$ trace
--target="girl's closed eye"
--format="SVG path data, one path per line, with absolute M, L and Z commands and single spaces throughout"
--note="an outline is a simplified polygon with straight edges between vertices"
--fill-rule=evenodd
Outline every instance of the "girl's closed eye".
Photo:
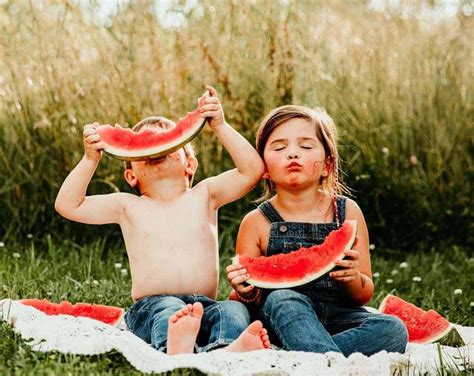
M 310 145 L 302 145 L 301 148 L 306 149 L 311 149 L 314 147 Z

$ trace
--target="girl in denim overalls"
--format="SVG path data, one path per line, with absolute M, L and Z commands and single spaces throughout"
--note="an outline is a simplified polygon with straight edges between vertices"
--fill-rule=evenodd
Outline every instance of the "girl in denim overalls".
M 237 253 L 256 257 L 290 252 L 300 248 L 322 243 L 329 232 L 338 228 L 345 219 L 358 220 L 358 235 L 352 250 L 346 251 L 346 258 L 337 262 L 337 268 L 313 282 L 292 289 L 261 290 L 245 283 L 250 277 L 240 265 L 232 265 L 227 268 L 228 278 L 234 290 L 230 298 L 252 305 L 270 332 L 273 343 L 285 349 L 323 353 L 329 351 L 339 352 L 347 356 L 355 352 L 371 355 L 383 350 L 390 352 L 404 352 L 408 338 L 405 326 L 397 317 L 369 312 L 361 307 L 369 301 L 373 293 L 370 262 L 368 233 L 363 214 L 355 202 L 340 195 L 344 188 L 338 180 L 338 157 L 335 126 L 331 118 L 322 110 L 314 110 L 299 106 L 283 106 L 273 110 L 264 118 L 257 135 L 257 150 L 265 163 L 266 194 L 263 203 L 255 210 L 246 215 L 241 224 L 237 240 Z

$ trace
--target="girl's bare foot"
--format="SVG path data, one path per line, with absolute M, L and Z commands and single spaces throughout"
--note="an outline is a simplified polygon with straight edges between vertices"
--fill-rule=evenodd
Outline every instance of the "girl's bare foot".
M 239 338 L 223 349 L 227 351 L 234 352 L 243 352 L 257 350 L 266 349 L 270 348 L 270 343 L 269 338 L 267 334 L 267 330 L 263 328 L 261 321 L 257 320 L 250 324 L 242 333 Z
M 169 318 L 168 334 L 167 341 L 167 354 L 171 355 L 187 353 L 193 353 L 195 343 L 200 327 L 203 311 L 203 307 L 201 303 L 197 302 L 192 305 L 190 304 L 181 309 Z

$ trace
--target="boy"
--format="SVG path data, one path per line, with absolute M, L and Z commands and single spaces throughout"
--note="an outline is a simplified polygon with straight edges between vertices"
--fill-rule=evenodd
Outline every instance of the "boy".
M 249 314 L 244 305 L 234 301 L 215 302 L 218 284 L 218 265 L 217 210 L 222 206 L 243 196 L 259 181 L 264 169 L 262 161 L 251 145 L 225 122 L 223 110 L 214 88 L 207 86 L 207 92 L 197 100 L 202 117 L 208 118 L 211 129 L 230 154 L 237 168 L 207 179 L 191 188 L 191 180 L 199 164 L 189 145 L 162 158 L 129 163 L 124 173 L 125 180 L 140 192 L 141 196 L 120 192 L 103 195 L 86 196 L 86 190 L 101 157 L 104 146 L 96 130 L 98 123 L 84 126 L 84 139 L 85 155 L 65 180 L 57 196 L 55 208 L 63 216 L 71 220 L 91 224 L 118 223 L 121 228 L 129 259 L 132 281 L 132 296 L 134 303 L 126 315 L 127 326 L 137 335 L 159 350 L 172 354 L 206 351 L 224 346 L 227 351 L 245 351 L 269 348 L 267 332 L 259 321 L 248 326 Z M 133 127 L 152 127 L 165 130 L 176 125 L 165 118 L 149 118 Z

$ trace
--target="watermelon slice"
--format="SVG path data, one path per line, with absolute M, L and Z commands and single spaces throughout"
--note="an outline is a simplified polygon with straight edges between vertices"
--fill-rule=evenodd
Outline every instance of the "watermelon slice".
M 19 302 L 25 305 L 33 307 L 43 312 L 48 315 L 69 315 L 77 317 L 87 317 L 93 319 L 115 326 L 119 325 L 124 313 L 124 309 L 117 307 L 97 304 L 77 303 L 73 305 L 67 301 L 63 301 L 59 304 L 51 303 L 47 300 L 35 299 L 24 299 Z
M 162 156 L 172 153 L 191 141 L 201 130 L 205 123 L 206 119 L 201 117 L 199 110 L 198 109 L 187 114 L 184 118 L 180 119 L 174 128 L 165 131 L 155 128 L 146 128 L 142 129 L 138 132 L 133 131 L 129 128 L 123 128 L 117 125 L 113 127 L 109 125 L 105 125 L 99 126 L 97 130 L 103 142 L 107 145 L 104 150 L 105 153 L 122 160 L 131 161 L 145 160 Z
M 285 254 L 279 254 L 266 257 L 262 256 L 254 258 L 243 255 L 238 255 L 233 258 L 233 264 L 240 264 L 245 268 L 250 276 L 250 278 L 247 282 L 255 286 L 269 289 L 286 288 L 293 287 L 305 284 L 318 278 L 328 272 L 335 267 L 335 261 L 344 258 L 344 252 L 352 247 L 355 240 L 357 229 L 357 221 L 353 220 L 346 220 L 340 228 L 331 232 L 326 238 L 323 244 L 313 246 L 308 248 L 304 247 L 292 252 Z
M 427 344 L 439 340 L 450 332 L 452 328 L 452 324 L 437 312 L 433 310 L 425 311 L 406 301 L 389 293 L 379 306 L 379 311 L 382 313 L 396 316 L 402 320 L 407 328 L 409 336 L 409 343 Z

